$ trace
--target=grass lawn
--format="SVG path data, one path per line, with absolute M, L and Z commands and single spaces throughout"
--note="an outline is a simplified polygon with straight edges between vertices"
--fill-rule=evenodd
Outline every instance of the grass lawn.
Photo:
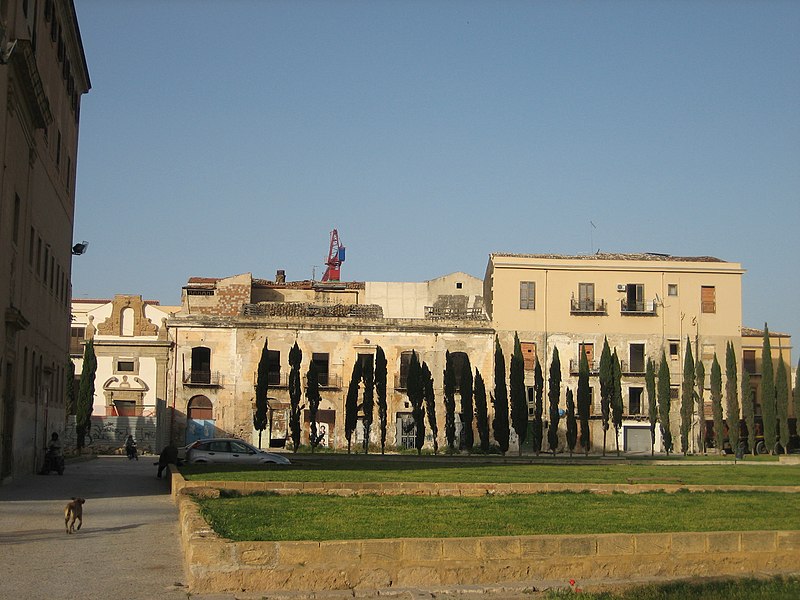
M 618 593 L 584 593 L 579 597 L 585 600 L 784 600 L 800 598 L 800 578 L 774 578 L 765 580 L 745 579 L 697 583 L 674 583 L 637 587 Z M 577 597 L 572 591 L 551 592 L 546 596 L 548 600 L 564 600 Z
M 380 496 L 342 497 L 311 495 L 281 496 L 270 494 L 199 500 L 204 517 L 220 535 L 235 540 L 330 540 L 411 537 L 423 538 L 534 535 L 538 534 L 627 533 L 690 531 L 800 529 L 800 495 L 762 492 L 716 492 L 712 493 L 662 493 L 597 495 L 588 493 L 557 493 L 477 497 Z
M 375 482 L 473 482 L 496 483 L 519 482 L 648 483 L 706 484 L 725 485 L 800 485 L 800 467 L 773 464 L 761 464 L 689 465 L 683 464 L 657 465 L 646 462 L 629 462 L 614 464 L 590 462 L 586 464 L 535 464 L 491 463 L 476 457 L 476 464 L 425 457 L 387 460 L 353 457 L 310 459 L 306 458 L 289 466 L 259 466 L 189 465 L 181 467 L 181 472 L 187 480 Z

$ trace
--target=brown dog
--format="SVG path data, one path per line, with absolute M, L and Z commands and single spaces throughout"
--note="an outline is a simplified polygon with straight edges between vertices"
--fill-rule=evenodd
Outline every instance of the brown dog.
M 85 502 L 85 499 L 78 497 L 73 497 L 71 502 L 67 504 L 64 511 L 66 532 L 70 534 L 81 528 L 82 524 L 82 506 Z M 76 520 L 78 523 L 76 528 L 75 526 Z

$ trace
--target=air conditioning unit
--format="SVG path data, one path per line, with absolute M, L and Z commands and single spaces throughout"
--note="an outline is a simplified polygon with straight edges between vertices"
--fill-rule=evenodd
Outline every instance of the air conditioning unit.
M 624 292 L 626 289 L 626 285 L 624 284 L 618 284 L 617 287 L 617 291 L 620 292 Z

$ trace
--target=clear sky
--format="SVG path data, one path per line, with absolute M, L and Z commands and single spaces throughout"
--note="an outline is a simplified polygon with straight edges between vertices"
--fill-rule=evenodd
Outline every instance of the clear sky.
M 177 305 L 181 288 L 191 276 L 221 277 L 246 272 L 271 280 L 283 268 L 290 281 L 322 276 L 331 230 L 336 227 L 347 250 L 343 280 L 421 281 L 459 270 L 483 277 L 490 252 L 582 254 L 592 251 L 708 255 L 743 264 L 743 325 L 788 332 L 800 344 L 800 1 L 460 1 L 74 0 L 93 87 L 82 103 L 75 238 L 91 242 L 87 253 L 73 260 L 73 294 L 77 298 L 133 293 Z

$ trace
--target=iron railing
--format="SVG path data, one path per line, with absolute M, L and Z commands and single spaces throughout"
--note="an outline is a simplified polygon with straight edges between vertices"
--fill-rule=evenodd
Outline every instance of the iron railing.
M 573 298 L 570 303 L 570 312 L 573 314 L 607 314 L 607 306 L 605 300 L 594 301 L 589 299 L 577 300 Z

